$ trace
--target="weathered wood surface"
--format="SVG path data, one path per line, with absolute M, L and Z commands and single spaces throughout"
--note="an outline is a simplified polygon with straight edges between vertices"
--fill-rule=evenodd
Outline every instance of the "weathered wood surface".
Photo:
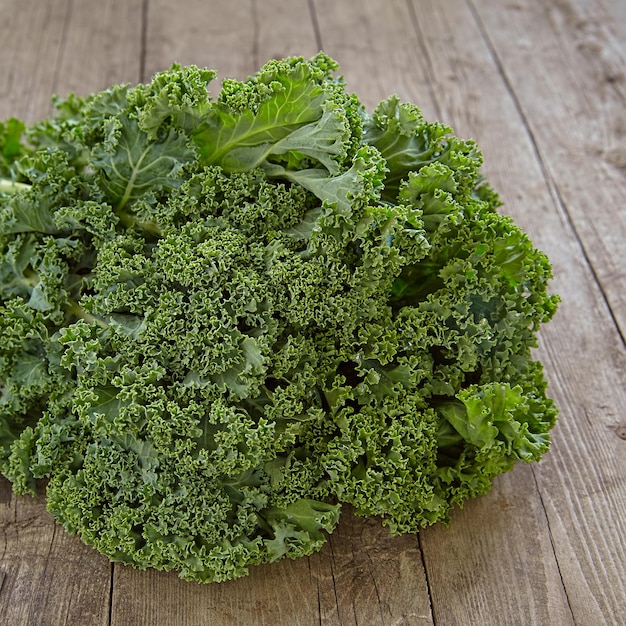
M 216 68 L 222 76 L 245 77 L 269 58 L 295 54 L 309 56 L 321 48 L 339 61 L 349 87 L 370 107 L 392 92 L 418 104 L 427 116 L 449 122 L 461 136 L 476 138 L 485 155 L 485 172 L 506 202 L 504 207 L 551 257 L 555 274 L 553 289 L 563 297 L 557 317 L 541 331 L 539 353 L 562 417 L 553 435 L 553 449 L 538 466 L 521 466 L 497 480 L 492 492 L 457 511 L 449 528 L 434 526 L 417 536 L 392 537 L 374 520 L 355 519 L 348 510 L 326 547 L 313 557 L 255 568 L 247 579 L 209 586 L 185 583 L 172 574 L 137 571 L 108 561 L 63 532 L 48 515 L 42 498 L 15 498 L 4 480 L 0 483 L 0 624 L 229 625 L 553 625 L 597 626 L 626 624 L 626 171 L 625 42 L 626 12 L 620 0 L 499 1 L 495 0 L 208 0 L 0 0 L 0 119 L 13 115 L 31 120 L 45 116 L 52 93 L 87 93 L 121 82 L 137 82 L 177 61 Z

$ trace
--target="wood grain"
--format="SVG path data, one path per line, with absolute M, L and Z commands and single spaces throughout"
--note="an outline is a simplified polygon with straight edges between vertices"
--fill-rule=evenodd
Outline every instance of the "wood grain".
M 55 93 L 58 62 L 62 52 L 67 17 L 70 10 L 71 0 L 52 0 L 43 4 L 36 0 L 1 0 L 0 5 L 0 39 L 2 50 L 0 57 L 0 119 L 15 115 L 32 123 L 50 112 L 50 97 Z
M 56 66 L 54 91 L 62 95 L 73 93 L 84 96 L 120 83 L 136 83 L 141 80 L 142 21 L 143 0 L 101 0 L 97 3 L 73 1 L 67 14 L 63 37 L 63 44 Z M 112 32 L 116 33 L 115 39 L 110 36 Z
M 553 180 L 538 157 L 534 135 L 528 125 L 534 122 L 521 114 L 505 80 L 496 80 L 501 70 L 476 19 L 472 25 L 471 10 L 464 15 L 466 2 L 453 3 L 460 20 L 451 23 L 438 2 L 420 2 L 420 9 L 429 28 L 424 31 L 435 78 L 435 91 L 442 94 L 442 112 L 462 136 L 474 135 L 486 156 L 486 172 L 506 202 L 504 210 L 514 216 L 541 249 L 546 250 L 556 269 L 552 288 L 563 297 L 556 319 L 542 331 L 538 356 L 547 365 L 552 394 L 562 411 L 561 421 L 554 434 L 554 449 L 534 471 L 566 595 L 576 623 L 600 624 L 608 617 L 618 623 L 624 607 L 623 588 L 614 582 L 626 579 L 624 546 L 626 501 L 623 487 L 626 476 L 624 441 L 615 434 L 626 403 L 623 380 L 626 369 L 626 355 L 611 314 L 583 254 L 570 218 L 553 187 Z M 550 102 L 542 102 L 543 94 L 535 92 L 536 108 L 550 110 Z M 527 560 L 526 576 L 533 577 L 538 565 Z M 562 99 L 575 98 L 575 86 L 561 95 Z M 428 539 L 434 533 L 425 533 L 425 548 L 428 555 Z M 543 623 L 539 615 L 528 623 Z M 457 526 L 465 529 L 465 518 Z M 601 546 L 599 550 L 589 550 L 589 546 Z
M 340 62 L 344 78 L 369 109 L 392 93 L 419 105 L 427 117 L 451 124 L 461 136 L 474 137 L 485 152 L 485 172 L 505 201 L 505 208 L 551 258 L 562 304 L 553 322 L 542 330 L 537 355 L 545 364 L 551 392 L 562 412 L 550 452 L 538 466 L 521 466 L 497 480 L 491 493 L 455 511 L 451 527 L 434 526 L 416 536 L 391 537 L 376 519 L 362 520 L 345 510 L 340 525 L 321 552 L 308 558 L 255 567 L 247 578 L 216 585 L 187 584 L 174 574 L 115 566 L 57 526 L 45 510 L 44 498 L 16 498 L 5 480 L 0 480 L 0 624 L 35 624 L 353 626 L 547 624 L 597 626 L 625 624 L 626 604 L 626 352 L 623 341 L 626 327 L 625 275 L 624 94 L 624 4 L 607 0 L 506 0 L 361 0 L 241 0 L 180 0 L 175 4 L 161 0 L 0 0 L 0 119 L 13 115 L 32 121 L 47 115 L 51 94 L 73 91 L 83 95 L 119 82 L 135 82 L 177 62 L 215 68 L 222 77 L 245 78 L 268 59 L 294 54 L 309 56 L 322 49 Z
M 350 0 L 313 0 L 321 34 L 321 41 L 324 51 L 340 63 L 340 69 L 346 80 L 348 89 L 354 91 L 369 111 L 382 100 L 396 93 L 402 100 L 418 103 L 429 120 L 438 116 L 432 95 L 431 80 L 421 60 L 423 53 L 422 44 L 414 29 L 412 7 L 404 0 L 391 0 L 385 3 L 378 0 L 364 0 L 357 4 Z
M 63 531 L 46 511 L 43 497 L 17 497 L 12 494 L 8 481 L 0 476 L 0 623 L 7 626 L 56 625 L 104 625 L 109 623 L 109 612 L 111 565 L 106 558 Z
M 428 587 L 417 537 L 411 536 L 393 537 L 377 518 L 362 519 L 353 515 L 350 508 L 346 506 L 343 510 L 341 522 L 318 557 L 312 557 L 313 569 L 323 572 L 319 585 L 320 593 L 319 611 L 321 625 L 357 626 L 365 624 L 373 626 L 425 626 L 433 624 Z
M 252 569 L 248 577 L 234 581 L 210 585 L 186 582 L 179 579 L 175 573 L 165 573 L 152 570 L 140 572 L 127 567 L 117 567 L 114 581 L 112 623 L 121 626 L 168 626 L 172 624 L 191 626 L 198 624 L 217 624 L 227 626 L 270 626 L 274 624 L 293 624 L 297 626 L 312 626 L 318 622 L 318 607 L 317 590 L 306 559 L 261 566 Z
M 112 623 L 121 626 L 164 626 L 175 623 L 184 626 L 203 623 L 230 626 L 272 626 L 278 624 L 301 626 L 329 625 L 355 626 L 362 624 L 377 626 L 432 625 L 425 577 L 421 573 L 421 560 L 416 537 L 393 538 L 379 520 L 355 518 L 347 506 L 338 528 L 321 551 L 310 557 L 253 567 L 248 577 L 219 584 L 205 585 L 182 581 L 173 573 L 150 571 L 140 572 L 126 566 L 116 566 L 114 582 Z
M 63 95 L 74 92 L 82 96 L 120 82 L 136 82 L 139 78 L 141 38 L 141 1 L 103 0 L 97 3 L 80 3 L 69 0 L 44 3 L 4 0 L 0 4 L 0 37 L 3 53 L 0 57 L 0 119 L 14 115 L 33 121 L 49 114 L 51 96 L 56 93 Z M 12 495 L 7 481 L 0 477 L 0 525 L 3 549 L 0 561 L 0 623 L 12 626 L 38 624 L 63 625 L 109 624 L 110 591 L 113 566 L 103 557 L 63 531 L 46 511 L 43 496 L 18 498 Z M 111 31 L 118 35 L 114 40 L 110 36 Z
M 524 623 L 545 624 L 549 618 L 564 624 L 571 623 L 572 617 L 554 553 L 549 526 L 537 486 L 526 468 L 518 468 L 513 474 L 499 480 L 493 493 L 455 516 L 456 523 L 445 532 L 438 528 L 425 531 L 422 538 L 429 581 L 432 585 L 434 618 L 443 623 L 470 623 L 472 619 L 484 624 L 515 623 L 524 615 Z M 500 166 L 511 187 L 517 187 L 517 196 L 521 197 L 520 189 L 525 189 L 524 202 L 534 202 L 535 215 L 541 203 L 559 219 L 530 145 L 523 140 L 527 132 L 523 121 L 511 107 L 506 118 L 500 112 L 506 95 L 502 81 L 497 80 L 498 72 L 483 43 L 480 53 L 474 52 L 482 38 L 478 28 L 467 31 L 473 20 L 462 3 L 454 3 L 454 13 L 465 18 L 454 22 L 449 21 L 450 4 L 419 2 L 414 8 L 414 32 L 411 41 L 423 40 L 420 49 L 428 50 L 428 54 L 421 57 L 421 67 L 412 67 L 412 73 L 432 77 L 433 100 L 423 107 L 440 112 L 443 119 L 452 124 L 462 136 L 478 136 L 479 144 L 500 144 L 504 136 L 512 149 L 509 155 L 502 150 L 487 156 Z M 393 65 L 376 70 L 377 65 L 367 65 L 371 81 L 377 81 L 378 92 L 387 91 L 400 80 Z M 333 55 L 337 44 L 343 63 L 357 64 L 349 49 L 334 41 L 321 20 L 322 32 L 326 33 L 325 47 Z M 397 14 L 398 25 L 388 24 L 389 31 L 403 32 L 410 14 L 399 9 L 386 15 L 388 20 Z M 528 164 L 527 170 L 516 165 L 506 168 L 509 159 L 524 143 L 528 149 L 523 162 Z M 334 2 L 331 19 L 340 33 L 342 7 L 347 20 L 348 3 Z M 493 510 L 498 512 L 503 525 L 480 523 L 472 512 L 477 506 L 482 511 L 492 511 L 481 520 L 493 519 Z M 377 16 L 366 3 L 360 18 L 361 23 L 376 24 Z M 376 52 L 386 59 L 391 53 L 382 46 L 392 46 L 392 40 L 380 38 Z M 536 193 L 529 198 L 526 179 L 535 180 Z M 502 484 L 521 497 L 506 499 Z M 511 555 L 511 532 L 515 537 L 515 550 L 523 559 Z M 488 566 L 489 572 L 483 576 L 481 570 Z M 451 587 L 458 591 L 454 594 L 446 593 Z M 511 588 L 508 582 L 516 579 L 516 585 Z M 567 239 L 567 234 L 561 233 L 555 236 Z M 462 549 L 463 558 L 457 558 Z
M 461 626 L 465 624 L 530 625 L 558 624 L 563 626 L 575 623 L 568 602 L 553 552 L 549 530 L 541 500 L 537 495 L 532 470 L 528 467 L 518 467 L 513 473 L 498 478 L 489 497 L 470 501 L 452 517 L 452 525 L 448 528 L 438 525 L 423 531 L 422 539 L 429 582 L 432 590 L 435 623 Z
M 255 28 L 252 9 L 252 0 L 236 2 L 229 0 L 214 0 L 208 4 L 205 0 L 184 0 L 173 5 L 169 0 L 149 0 L 147 9 L 144 80 L 148 79 L 153 73 L 167 69 L 173 63 L 190 64 L 219 70 L 220 77 L 243 78 L 254 71 Z
M 623 50 L 597 16 L 593 2 L 577 3 L 562 0 L 552 3 L 529 0 L 502 11 L 498 2 L 485 0 L 476 3 L 476 10 L 507 82 L 516 86 L 514 97 L 516 106 L 525 121 L 544 174 L 558 202 L 563 205 L 584 253 L 588 258 L 620 331 L 623 342 L 626 335 L 626 267 L 623 261 L 626 244 L 626 136 L 626 61 Z M 609 211 L 609 207 L 623 208 Z
M 191 64 L 218 70 L 219 78 L 235 78 L 240 80 L 257 71 L 266 60 L 293 55 L 311 56 L 318 51 L 315 30 L 307 0 L 299 0 L 286 3 L 279 0 L 247 0 L 243 2 L 220 0 L 207 3 L 202 0 L 182 0 L 176 4 L 176 11 L 170 11 L 171 3 L 166 0 L 151 0 L 147 12 L 145 79 L 157 71 L 167 69 L 172 63 Z M 194 19 L 190 21 L 188 15 L 193 15 Z

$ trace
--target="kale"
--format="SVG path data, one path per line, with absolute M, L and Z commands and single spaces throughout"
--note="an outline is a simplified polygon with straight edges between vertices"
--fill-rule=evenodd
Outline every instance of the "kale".
M 120 85 L 85 98 L 57 99 L 55 115 L 30 127 L 14 119 L 0 125 L 0 466 L 18 494 L 33 493 L 38 480 L 45 479 L 48 508 L 68 530 L 109 557 L 142 568 L 175 569 L 187 580 L 219 581 L 245 575 L 248 566 L 318 551 L 337 523 L 341 504 L 350 503 L 358 515 L 379 515 L 394 533 L 414 532 L 437 521 L 447 522 L 452 507 L 489 490 L 493 479 L 519 461 L 537 461 L 547 449 L 558 411 L 548 397 L 541 364 L 531 358 L 538 328 L 555 313 L 558 297 L 546 294 L 551 264 L 511 219 L 498 213 L 499 198 L 479 173 L 483 157 L 474 142 L 458 139 L 446 125 L 426 122 L 417 108 L 391 97 L 369 114 L 336 74 L 337 63 L 323 54 L 272 61 L 246 81 L 225 80 L 215 100 L 208 91 L 215 72 L 176 65 L 143 86 Z

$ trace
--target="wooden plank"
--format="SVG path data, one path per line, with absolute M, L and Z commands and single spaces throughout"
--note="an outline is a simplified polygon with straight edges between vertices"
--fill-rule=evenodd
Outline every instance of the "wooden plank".
M 111 623 L 117 625 L 155 625 L 212 623 L 228 625 L 233 624 L 290 624 L 307 626 L 318 623 L 318 588 L 307 558 L 253 568 L 249 576 L 240 580 L 211 585 L 193 584 L 180 580 L 176 574 L 151 571 L 141 572 L 128 567 L 116 566 L 113 584 Z M 277 2 L 263 3 L 263 13 L 257 3 L 214 2 L 209 5 L 189 0 L 178 2 L 175 14 L 171 10 L 171 3 L 156 0 L 149 4 L 146 37 L 146 61 L 144 78 L 177 62 L 216 69 L 221 77 L 244 78 L 271 57 L 280 57 L 292 54 L 312 55 L 316 52 L 315 37 L 306 2 L 284 3 Z
M 73 92 L 82 95 L 122 82 L 137 82 L 139 78 L 141 39 L 142 0 L 106 0 L 96 3 L 55 0 L 48 2 L 4 0 L 0 3 L 0 40 L 3 46 L 3 53 L 0 57 L 0 120 L 15 114 L 30 121 L 37 121 L 50 112 L 50 98 L 55 92 L 64 95 Z M 116 38 L 111 38 L 111 32 L 116 32 Z
M 350 507 L 344 506 L 341 522 L 330 538 L 329 544 L 320 554 L 318 558 L 312 557 L 312 570 L 318 578 L 320 623 L 324 626 L 339 624 L 343 626 L 357 626 L 364 623 L 370 626 L 427 626 L 433 624 L 428 587 L 422 564 L 417 536 L 408 535 L 393 537 L 377 518 L 360 518 L 353 515 Z
M 318 47 L 307 0 L 299 0 L 287 3 L 280 0 L 236 2 L 221 0 L 208 4 L 200 0 L 185 0 L 177 4 L 176 13 L 171 12 L 171 3 L 166 0 L 152 0 L 149 5 L 146 57 L 146 78 L 158 70 L 167 69 L 172 63 L 191 64 L 217 70 L 219 79 L 227 78 L 243 79 L 257 70 L 268 60 L 292 55 L 311 56 L 317 52 Z M 187 18 L 193 14 L 193 21 Z
M 183 626 L 194 626 L 198 624 L 219 624 L 225 626 L 271 626 L 276 625 L 313 626 L 319 623 L 317 593 L 315 582 L 310 576 L 308 560 L 304 558 L 292 561 L 284 561 L 252 568 L 249 576 L 238 580 L 212 584 L 190 583 L 179 579 L 175 573 L 165 573 L 152 570 L 142 572 L 126 567 L 116 567 L 112 600 L 111 625 L 116 626 L 168 626 L 172 624 Z
M 444 119 L 451 122 L 462 136 L 474 135 L 486 156 L 485 172 L 505 201 L 505 211 L 513 215 L 552 260 L 555 273 L 553 287 L 564 299 L 554 320 L 541 331 L 538 357 L 545 362 L 553 396 L 561 409 L 562 418 L 554 434 L 554 447 L 539 466 L 533 467 L 567 597 L 576 624 L 619 623 L 625 607 L 623 592 L 626 582 L 626 555 L 623 543 L 626 524 L 626 473 L 623 436 L 624 423 L 626 355 L 616 327 L 553 186 L 572 178 L 576 162 L 563 155 L 550 175 L 537 158 L 537 148 L 515 102 L 534 98 L 548 110 L 550 104 L 524 80 L 513 80 L 515 94 L 511 95 L 479 27 L 463 10 L 465 2 L 446 3 L 445 11 L 438 2 L 422 0 L 419 4 L 424 36 Z M 429 577 L 436 575 L 432 567 L 440 567 L 437 530 L 423 536 Z M 516 586 L 526 576 L 531 583 L 535 571 L 542 571 L 532 559 L 525 558 L 516 576 Z M 606 110 L 599 120 L 561 120 L 562 127 L 569 128 L 578 123 L 580 135 L 594 125 L 606 123 Z M 456 613 L 449 600 L 435 605 L 435 616 L 456 624 L 449 612 Z M 590 218 L 604 210 L 613 221 L 619 220 L 620 204 L 591 207 Z M 515 34 L 497 33 L 502 48 L 514 49 Z M 515 31 L 518 27 L 511 14 L 508 20 L 498 20 L 497 28 Z M 488 24 L 489 37 L 497 26 L 489 26 L 494 13 L 481 7 L 478 11 Z M 551 555 L 532 550 L 532 541 L 523 553 L 548 560 Z M 480 623 L 508 623 L 499 612 Z M 536 58 L 545 53 L 545 47 L 535 47 Z M 502 62 L 505 73 L 509 71 L 506 58 Z M 450 9 L 458 19 L 448 20 Z M 550 614 L 551 623 L 560 623 L 557 618 Z M 541 67 L 542 60 L 537 59 L 534 67 Z M 524 33 L 529 37 L 530 21 Z M 436 538 L 430 549 L 429 538 Z M 518 543 L 519 533 L 512 535 Z
M 114 581 L 111 624 L 118 626 L 163 626 L 175 623 L 184 626 L 202 623 L 230 626 L 356 626 L 361 623 L 369 626 L 432 625 L 425 578 L 414 568 L 420 557 L 416 538 L 409 536 L 393 538 L 377 519 L 361 519 L 353 516 L 350 507 L 346 507 L 339 525 L 323 549 L 310 557 L 253 567 L 248 577 L 226 583 L 205 585 L 188 583 L 177 578 L 174 573 L 163 573 L 152 570 L 141 572 L 117 565 Z
M 394 624 L 431 623 L 428 594 L 415 538 L 394 539 L 377 521 L 352 518 L 349 511 L 343 517 L 341 525 L 322 552 L 309 558 L 282 562 L 253 569 L 248 578 L 219 585 L 197 586 L 180 581 L 172 574 L 140 572 L 118 567 L 114 579 L 112 624 L 196 623 L 203 616 L 209 623 L 232 624 L 323 624 L 355 624 L 359 623 Z M 224 39 L 208 41 L 204 39 L 187 40 L 184 53 L 159 48 L 159 57 L 149 55 L 148 68 L 165 68 L 176 58 L 217 69 L 223 75 L 241 78 L 267 60 L 292 54 L 311 56 L 318 50 L 318 43 L 306 2 L 283 3 L 275 2 L 264 3 L 262 13 L 252 13 L 252 26 L 247 25 L 241 8 L 223 4 L 217 18 L 224 37 L 233 37 L 233 24 L 244 24 L 243 32 L 255 32 L 256 43 L 245 53 L 239 52 L 237 66 L 228 59 L 222 64 Z M 162 18 L 157 14 L 162 8 L 158 3 L 150 5 L 147 50 L 151 51 L 153 40 L 177 42 L 183 25 L 174 24 L 169 13 Z M 186 3 L 180 11 L 189 15 L 194 3 Z M 180 614 L 181 603 L 187 607 L 185 615 Z M 209 18 L 199 11 L 199 20 Z M 362 551 L 356 551 L 356 545 L 362 543 Z M 214 21 L 211 28 L 219 30 Z M 276 589 L 284 591 L 277 596 Z
M 362 624 L 377 626 L 432 624 L 427 584 L 417 543 L 414 537 L 393 538 L 379 520 L 356 518 L 349 507 L 344 507 L 341 522 L 322 551 L 308 559 L 309 575 L 317 603 L 316 610 L 309 614 L 315 624 L 348 626 Z M 325 46 L 315 5 L 304 0 L 287 3 L 277 0 L 263 2 L 263 11 L 254 16 L 258 23 L 259 40 L 257 51 L 258 65 L 268 59 L 294 55 L 310 56 Z M 273 619 L 272 624 L 294 624 L 298 621 Z M 356 40 L 356 33 L 351 33 L 350 38 Z
M 12 494 L 8 481 L 0 476 L 0 579 L 0 623 L 15 626 L 49 625 L 53 626 L 94 624 L 109 624 L 109 586 L 111 567 L 107 559 L 65 532 L 46 511 L 43 497 L 17 497 Z
M 495 480 L 493 490 L 488 496 L 467 501 L 463 509 L 453 513 L 451 527 L 436 525 L 423 531 L 421 538 L 432 596 L 435 622 L 461 626 L 466 624 L 497 625 L 532 625 L 557 624 L 564 626 L 574 623 L 553 551 L 549 529 L 541 498 L 537 497 L 536 484 L 530 467 L 520 465 L 512 472 Z
M 324 51 L 338 61 L 348 88 L 356 93 L 369 111 L 380 101 L 395 93 L 403 100 L 417 103 L 428 118 L 436 117 L 436 104 L 432 96 L 429 77 L 422 64 L 422 53 L 421 44 L 412 27 L 411 14 L 406 2 L 402 0 L 393 0 L 386 2 L 379 0 L 365 0 L 359 3 L 347 0 L 312 0 L 321 35 L 321 43 Z
M 433 603 L 434 621 L 448 624 L 487 623 L 515 623 L 521 606 L 527 606 L 526 614 L 533 616 L 550 614 L 563 617 L 563 625 L 571 621 L 555 558 L 551 551 L 550 537 L 545 515 L 534 481 L 528 481 L 528 468 L 521 468 L 496 482 L 496 489 L 488 496 L 472 503 L 455 516 L 455 523 L 448 531 L 439 527 L 423 533 L 422 539 Z M 458 21 L 463 15 L 462 7 L 441 6 L 440 24 L 434 25 L 424 17 L 424 3 L 419 3 L 412 9 L 399 1 L 381 14 L 381 3 L 363 2 L 361 11 L 355 16 L 349 3 L 316 0 L 318 9 L 325 50 L 341 59 L 349 85 L 353 70 L 364 81 L 371 103 L 396 90 L 394 85 L 400 85 L 404 98 L 416 102 L 431 119 L 441 110 L 447 111 L 442 120 L 451 123 L 458 117 L 444 106 L 445 90 L 436 89 L 439 85 L 433 73 L 453 74 L 452 67 L 435 67 L 428 61 L 431 49 L 421 31 L 416 32 L 414 26 L 416 20 L 441 40 L 441 47 L 449 44 L 451 36 L 446 33 L 447 23 Z M 369 57 L 361 58 L 369 53 L 351 47 L 353 41 L 368 41 L 367 32 L 381 32 Z M 524 565 L 510 561 L 511 537 L 515 538 L 515 550 L 524 555 Z M 350 23 L 360 26 L 347 43 L 340 37 Z M 461 108 L 469 114 L 480 105 L 475 99 Z M 497 522 L 485 526 L 485 520 L 493 518 L 494 511 L 498 511 Z M 396 40 L 402 41 L 402 58 L 397 52 Z M 544 584 L 537 584 L 537 571 L 545 577 Z M 436 92 L 422 86 L 432 84 Z M 548 552 L 535 550 L 538 544 Z M 516 585 L 510 585 L 512 575 Z
M 175 10 L 169 0 L 151 0 L 148 5 L 144 79 L 156 72 L 167 69 L 174 62 L 184 65 L 190 64 L 217 70 L 220 78 L 229 77 L 241 79 L 255 70 L 254 50 L 255 46 L 255 29 L 252 7 L 253 1 L 237 2 L 230 0 L 218 0 L 208 3 L 203 0 L 183 0 L 177 3 Z
M 626 105 L 625 45 L 615 40 L 609 28 L 598 18 L 599 3 L 562 0 L 551 3 L 529 0 L 505 8 L 491 0 L 476 1 L 476 9 L 497 58 L 504 68 L 507 81 L 515 85 L 516 103 L 527 123 L 534 145 L 554 194 L 564 206 L 620 329 L 622 340 L 626 335 L 626 268 L 623 261 L 626 250 L 626 212 L 614 209 L 626 205 Z
M 317 53 L 321 47 L 316 29 L 315 15 L 311 15 L 311 8 L 308 0 L 290 0 L 286 2 L 282 0 L 255 0 L 253 15 L 257 32 L 254 58 L 255 70 L 270 59 L 278 59 L 290 56 L 303 56 L 307 58 Z
M 0 58 L 0 119 L 15 116 L 32 122 L 40 119 L 50 112 L 50 98 L 56 87 L 58 60 L 62 53 L 64 33 L 71 8 L 71 0 L 53 0 L 43 3 L 33 0 L 3 0 L 0 4 L 0 40 L 2 47 Z
M 121 82 L 136 83 L 139 79 L 141 40 L 141 0 L 103 0 L 97 3 L 54 0 L 48 2 L 4 0 L 0 4 L 0 39 L 3 49 L 0 59 L 0 119 L 16 116 L 31 122 L 39 120 L 50 113 L 50 99 L 55 92 L 63 96 L 72 92 L 85 95 Z M 116 38 L 111 38 L 111 32 L 116 32 Z
M 33 122 L 50 113 L 50 99 L 54 92 L 64 95 L 72 91 L 83 95 L 119 82 L 136 82 L 139 77 L 141 37 L 141 1 L 103 0 L 97 3 L 79 3 L 63 0 L 39 2 L 4 0 L 0 5 L 0 38 L 3 48 L 0 65 L 0 118 L 15 116 Z M 8 481 L 0 479 L 0 526 L 3 546 L 0 558 L 0 615 L 2 624 L 21 625 L 45 624 L 60 625 L 108 624 L 112 567 L 107 559 L 65 532 L 46 511 L 43 495 L 33 498 L 12 496 Z M 109 35 L 116 32 L 115 40 Z
M 72 2 L 67 25 L 64 35 L 64 41 L 57 68 L 54 90 L 62 96 L 71 93 L 83 96 L 120 83 L 128 83 L 135 84 L 141 80 L 142 16 L 143 0 L 101 0 L 97 3 L 89 2 Z M 115 37 L 111 37 L 111 33 L 115 33 Z

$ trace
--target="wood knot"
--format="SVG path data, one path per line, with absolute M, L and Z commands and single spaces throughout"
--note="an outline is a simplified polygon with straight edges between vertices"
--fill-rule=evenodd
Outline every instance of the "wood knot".
M 614 427 L 614 431 L 620 439 L 625 440 L 626 442 L 626 423 L 620 423 Z

